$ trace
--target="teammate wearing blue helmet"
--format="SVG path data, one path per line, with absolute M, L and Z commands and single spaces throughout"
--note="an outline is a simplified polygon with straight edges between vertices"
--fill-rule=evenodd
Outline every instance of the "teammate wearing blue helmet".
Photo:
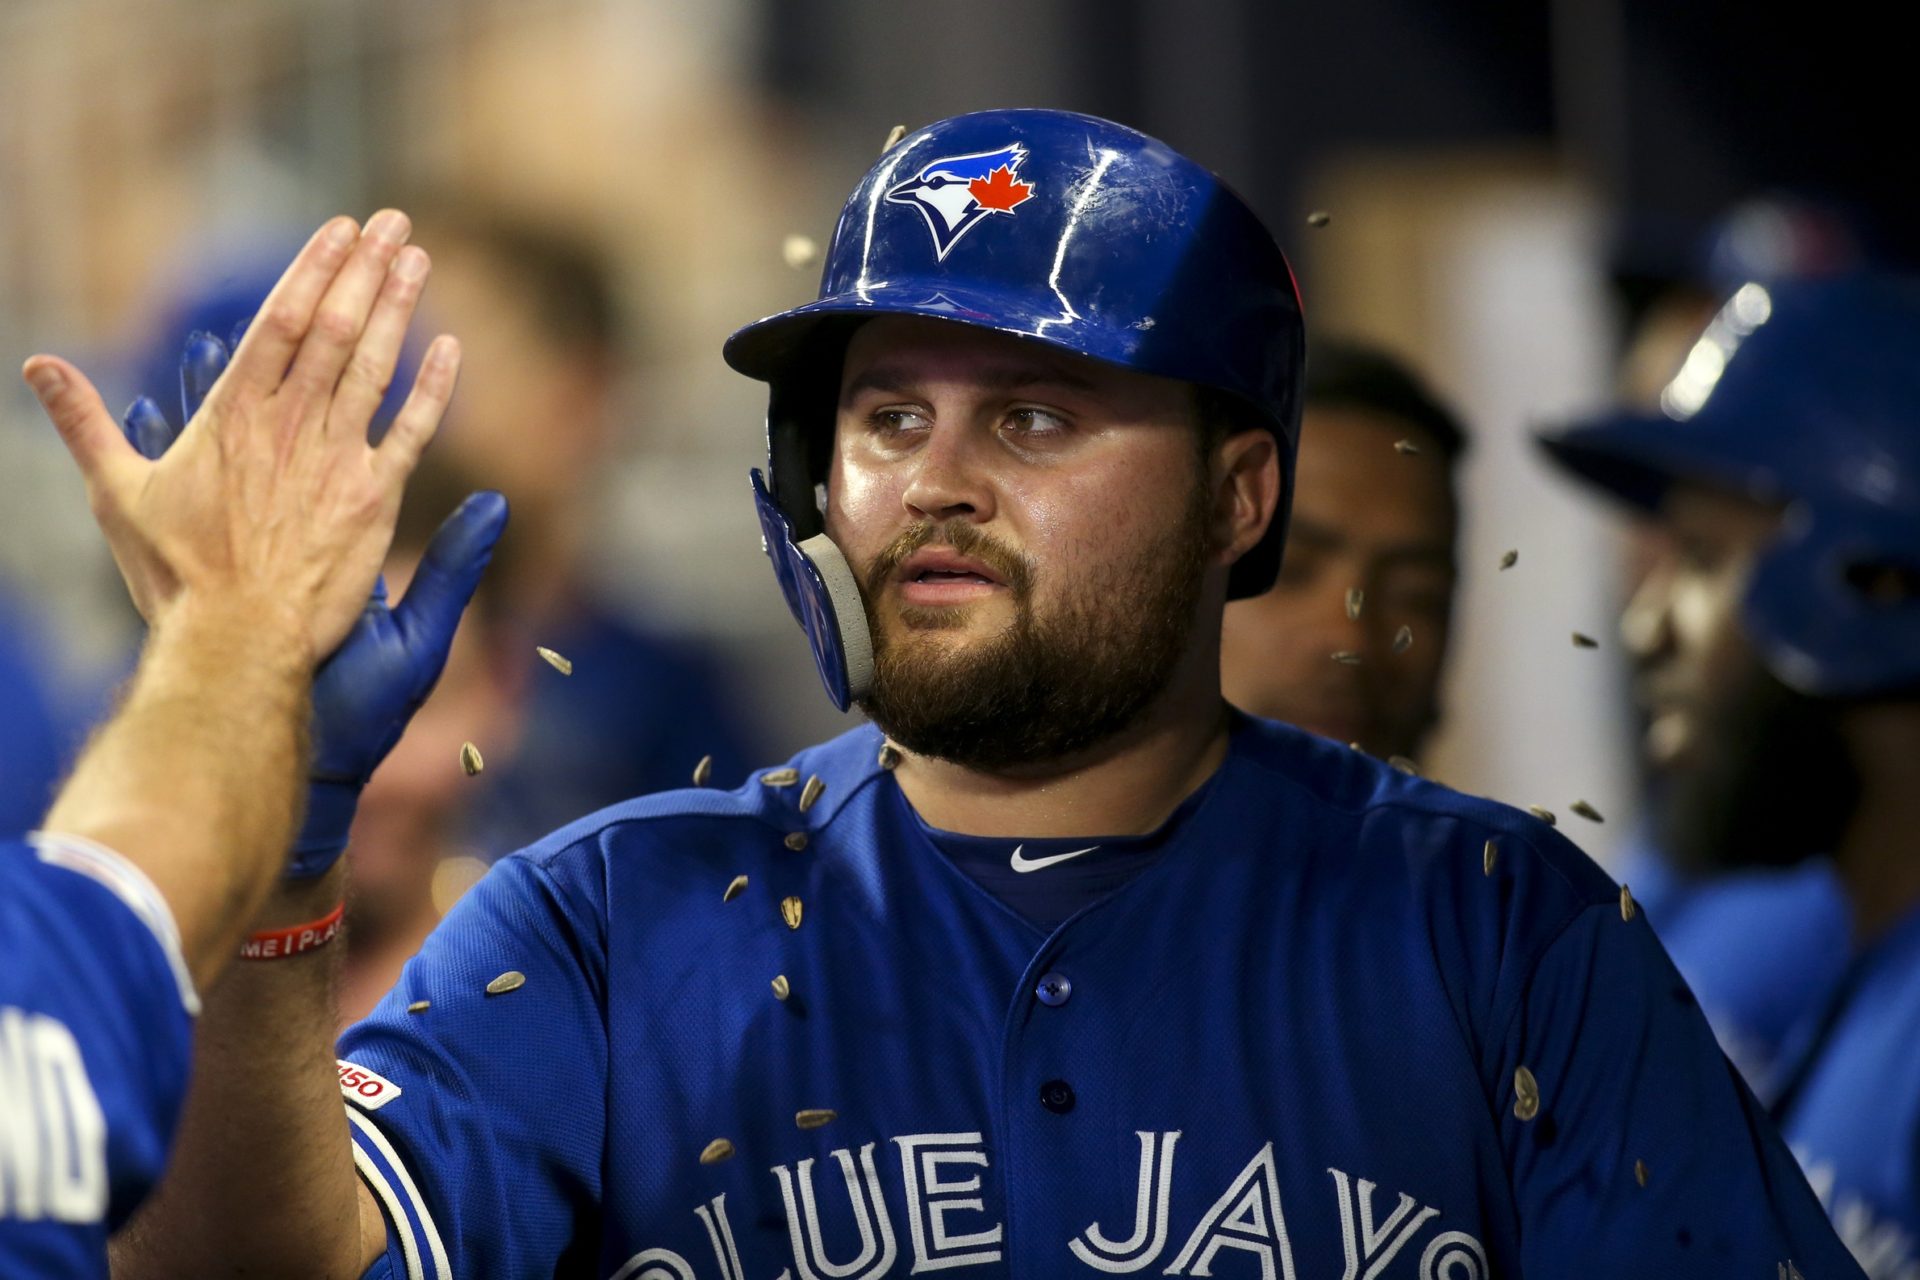
M 1035 1277 L 1129 1273 L 1452 1280 L 1499 1275 L 1858 1276 L 1789 1154 L 1736 1077 L 1633 904 L 1565 840 L 1527 816 L 1411 778 L 1337 744 L 1232 711 L 1219 696 L 1223 604 L 1269 587 L 1280 559 L 1298 418 L 1303 325 L 1287 261 L 1244 203 L 1165 145 L 1108 122 L 1054 111 L 995 111 L 939 122 L 890 147 L 845 206 L 816 301 L 742 329 L 725 348 L 731 365 L 770 384 L 768 475 L 754 480 L 768 550 L 831 696 L 875 721 L 725 792 L 686 790 L 615 805 L 501 862 L 448 916 L 383 1006 L 339 1042 L 347 1121 L 329 1098 L 327 956 L 246 972 L 220 992 L 219 1037 L 199 1062 L 200 1113 L 150 1231 L 124 1258 L 183 1273 L 848 1280 L 926 1272 Z
M 1577 475 L 1656 519 L 1662 547 L 1621 628 L 1642 664 L 1651 751 L 1665 779 L 1658 843 L 1677 866 L 1713 878 L 1672 894 L 1672 914 L 1649 914 L 1735 1047 L 1758 1043 L 1777 1048 L 1760 1083 L 1846 1242 L 1874 1278 L 1920 1275 L 1920 828 L 1920 366 L 1920 282 L 1858 274 L 1825 281 L 1743 285 L 1712 320 L 1661 399 L 1661 415 L 1601 420 L 1546 440 L 1550 452 Z M 1812 989 L 1803 1014 L 1778 1026 L 1757 1018 L 1789 993 Z M 1832 938 L 1852 939 L 1832 963 Z

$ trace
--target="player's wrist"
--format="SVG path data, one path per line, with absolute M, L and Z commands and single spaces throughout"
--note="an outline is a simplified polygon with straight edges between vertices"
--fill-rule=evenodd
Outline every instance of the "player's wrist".
M 347 880 L 344 862 L 338 862 L 321 875 L 302 879 L 284 878 L 278 882 L 249 926 L 249 934 L 268 932 L 303 925 L 324 917 L 342 902 L 346 895 Z
M 234 674 L 257 674 L 305 689 L 317 664 L 306 619 L 294 608 L 270 597 L 239 595 L 218 596 L 182 594 L 154 622 L 152 642 L 190 651 L 206 660 L 219 662 Z

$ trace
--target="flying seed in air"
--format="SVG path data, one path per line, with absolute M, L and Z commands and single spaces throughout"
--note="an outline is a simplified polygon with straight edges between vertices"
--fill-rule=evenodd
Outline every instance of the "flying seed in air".
M 699 1163 L 703 1165 L 714 1165 L 731 1158 L 735 1153 L 735 1146 L 726 1138 L 716 1138 L 705 1147 L 700 1154 Z
M 1418 455 L 1422 452 L 1419 446 L 1410 439 L 1400 439 L 1394 443 L 1394 450 L 1403 455 Z
M 743 873 L 735 876 L 730 882 L 723 893 L 723 902 L 730 902 L 748 887 L 749 877 Z
M 1326 210 L 1316 210 L 1308 214 L 1306 221 L 1309 226 L 1315 228 L 1323 228 L 1330 224 L 1331 216 Z
M 1539 806 L 1531 805 L 1527 807 L 1529 813 L 1550 826 L 1558 825 L 1555 814 L 1550 810 Z
M 1572 802 L 1570 806 L 1571 811 L 1577 815 L 1595 823 L 1604 823 L 1604 818 L 1592 805 L 1583 799 Z
M 1514 1080 L 1516 1097 L 1512 1113 L 1521 1121 L 1530 1121 L 1539 1113 L 1540 1099 L 1537 1082 L 1528 1068 L 1523 1065 L 1516 1069 Z
M 697 764 L 692 774 L 692 780 L 694 787 L 706 786 L 711 777 L 712 765 L 712 755 L 705 755 Z
M 793 832 L 785 836 L 783 842 L 786 848 L 797 853 L 804 850 L 808 847 L 808 838 L 805 832 Z
M 882 147 L 881 154 L 888 152 L 903 139 L 907 131 L 907 127 L 903 124 L 896 124 L 888 133 Z
M 830 1109 L 801 1109 L 795 1115 L 796 1126 L 804 1131 L 820 1128 L 837 1119 L 837 1112 Z
M 1335 651 L 1331 656 L 1333 661 L 1346 665 L 1360 665 L 1363 660 L 1362 655 L 1355 651 Z
M 788 235 L 783 242 L 782 253 L 786 265 L 795 270 L 803 269 L 818 261 L 819 249 L 816 241 L 808 236 L 796 233 Z
M 1403 654 L 1410 648 L 1413 642 L 1413 635 L 1410 626 L 1402 625 L 1397 631 L 1391 643 L 1391 652 L 1397 655 Z
M 790 982 L 783 973 L 774 977 L 771 982 L 771 987 L 776 999 L 785 1002 L 791 994 Z
M 487 995 L 491 996 L 505 994 L 523 987 L 527 979 L 522 972 L 515 970 L 508 970 L 489 982 L 485 989 Z
M 1510 549 L 1503 554 L 1499 563 L 1499 570 L 1504 571 L 1511 568 L 1518 562 L 1518 549 Z
M 1420 776 L 1417 764 L 1410 758 L 1398 755 L 1389 756 L 1388 762 L 1391 767 L 1410 776 Z
M 1489 876 L 1493 874 L 1497 862 L 1498 850 L 1497 842 L 1489 838 L 1483 845 L 1483 873 Z
M 407 1012 L 411 1014 L 415 1014 L 423 1012 L 430 1008 L 430 1000 L 419 1000 L 411 1003 L 407 1006 Z
M 1361 743 L 1354 741 L 1347 744 L 1350 750 L 1358 752 L 1364 753 L 1364 749 Z
M 536 646 L 536 653 L 549 665 L 564 676 L 570 676 L 573 671 L 573 662 L 552 649 L 541 646 Z
M 1349 620 L 1358 620 L 1361 614 L 1364 601 L 1364 590 L 1359 587 L 1352 587 L 1347 590 L 1345 597 L 1345 611 Z
M 1644 1161 L 1636 1159 L 1634 1166 L 1634 1176 L 1639 1186 L 1643 1188 L 1647 1186 L 1649 1175 L 1648 1167 Z
M 1585 634 L 1576 631 L 1571 634 L 1572 643 L 1576 648 L 1595 649 L 1599 648 L 1599 641 Z
M 793 930 L 797 930 L 800 926 L 803 914 L 803 905 L 801 899 L 796 896 L 787 896 L 780 902 L 780 912 L 788 927 Z
M 894 770 L 901 761 L 901 751 L 890 742 L 883 742 L 879 752 L 877 761 L 880 767 L 887 770 Z
M 1620 913 L 1623 921 L 1630 922 L 1634 917 L 1636 910 L 1636 904 L 1627 885 L 1622 884 L 1620 891 L 1619 903 Z
M 484 767 L 483 758 L 479 750 L 471 741 L 462 743 L 459 758 L 462 769 L 467 776 L 475 776 L 481 773 Z
M 782 787 L 791 785 L 799 779 L 798 771 L 790 767 L 771 771 L 762 775 L 761 780 L 764 785 L 771 787 Z
M 816 775 L 810 775 L 802 790 L 798 804 L 799 812 L 803 814 L 809 811 L 825 790 L 825 783 Z

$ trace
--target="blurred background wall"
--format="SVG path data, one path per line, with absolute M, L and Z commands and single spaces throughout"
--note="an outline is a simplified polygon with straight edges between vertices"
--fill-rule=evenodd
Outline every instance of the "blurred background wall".
M 1466 469 L 1462 602 L 1443 734 L 1424 766 L 1461 788 L 1555 808 L 1588 798 L 1610 821 L 1572 833 L 1603 857 L 1634 806 L 1630 710 L 1612 625 L 1621 585 L 1618 527 L 1546 475 L 1523 433 L 1608 400 L 1628 323 L 1671 286 L 1703 283 L 1706 237 L 1731 204 L 1779 189 L 1835 203 L 1880 256 L 1910 262 L 1915 221 L 1898 56 L 1864 9 L 1835 4 L 1788 24 L 1727 0 L 1671 5 L 1648 0 L 970 0 L 967 4 L 864 0 L 0 0 L 0 352 L 60 351 L 93 371 L 116 408 L 144 387 L 137 372 L 179 299 L 257 254 L 278 252 L 324 218 L 435 192 L 559 227 L 603 251 L 625 311 L 606 457 L 577 495 L 591 532 L 576 570 L 613 609 L 707 651 L 759 754 L 768 760 L 839 728 L 762 562 L 744 475 L 760 458 L 761 389 L 725 370 L 717 350 L 733 326 L 812 294 L 818 266 L 782 251 L 795 233 L 825 243 L 839 204 L 892 127 L 991 105 L 1055 105 L 1106 114 L 1159 135 L 1220 171 L 1263 212 L 1300 269 L 1311 326 L 1377 340 L 1408 359 L 1461 407 L 1477 439 Z M 0 582 L 42 636 L 47 692 L 71 726 L 89 714 L 138 635 L 65 455 L 16 380 L 0 380 Z M 1603 638 L 1597 653 L 1573 649 L 1572 630 Z

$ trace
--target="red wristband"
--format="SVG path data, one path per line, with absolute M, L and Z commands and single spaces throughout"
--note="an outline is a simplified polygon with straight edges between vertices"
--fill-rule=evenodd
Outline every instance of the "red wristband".
M 314 950 L 332 941 L 339 933 L 343 925 L 344 902 L 326 915 L 309 923 L 255 933 L 242 944 L 240 955 L 241 959 L 262 960 L 288 958 Z

